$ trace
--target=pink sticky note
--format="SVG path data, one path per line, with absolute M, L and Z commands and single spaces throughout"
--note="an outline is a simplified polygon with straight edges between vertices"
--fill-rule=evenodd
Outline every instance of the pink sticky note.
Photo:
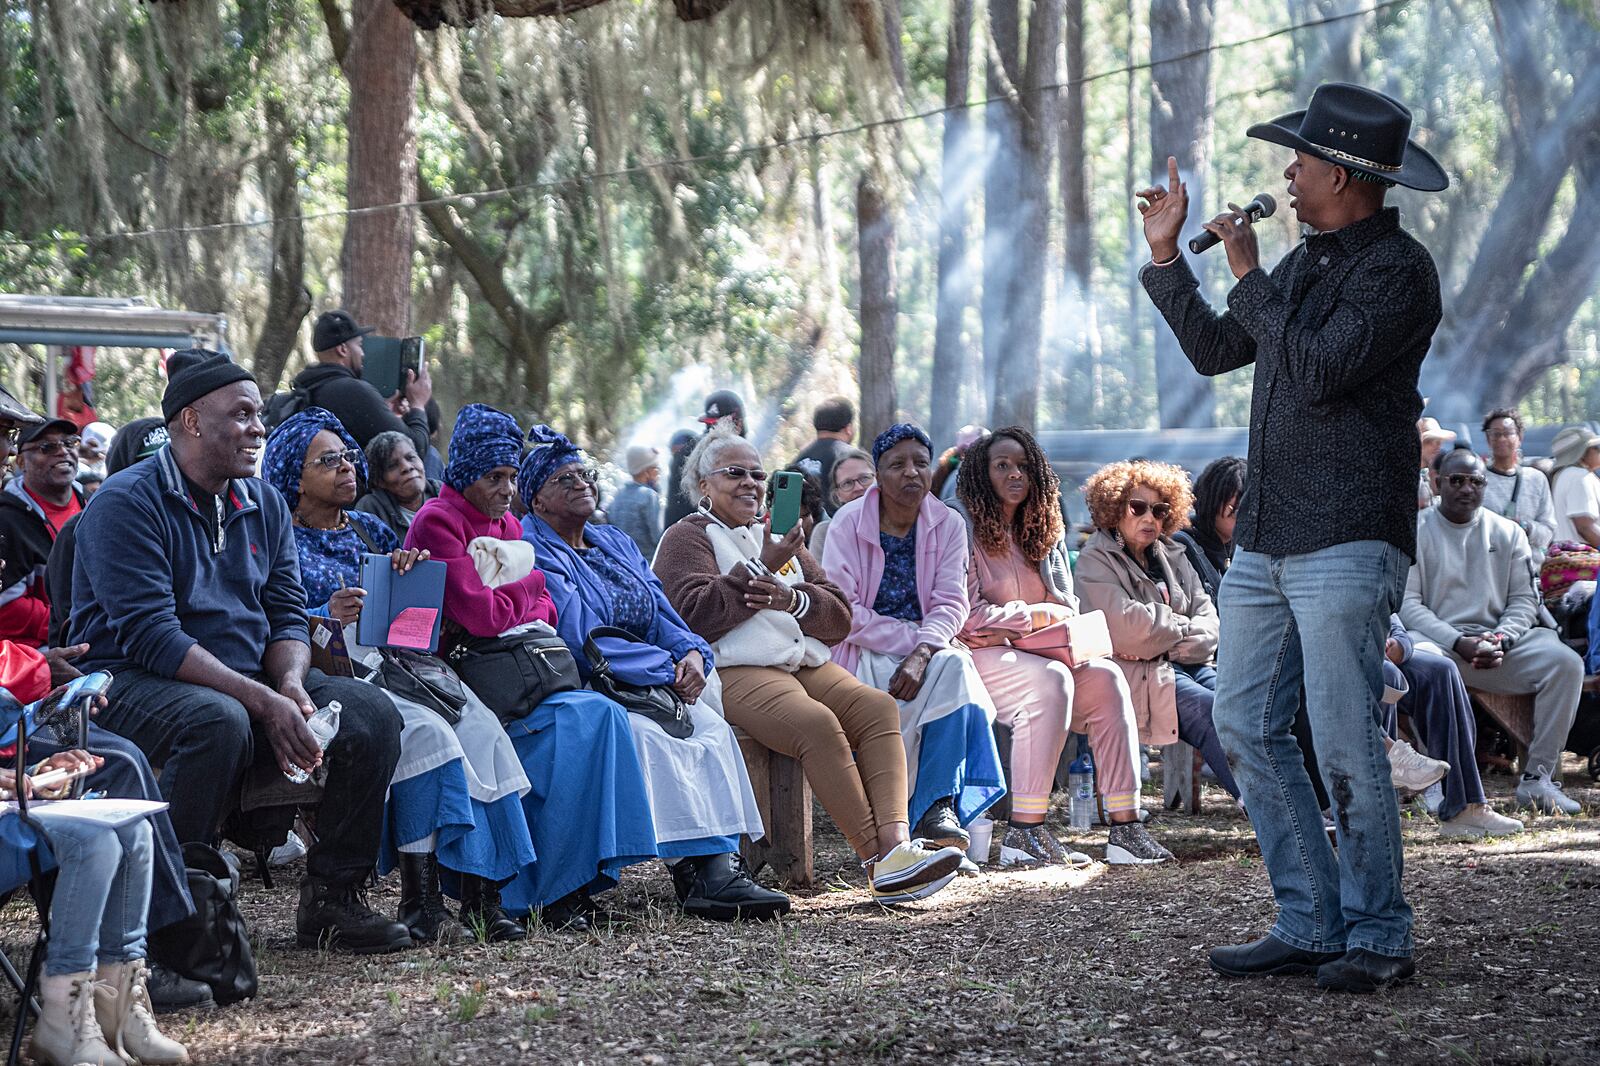
M 434 625 L 438 612 L 436 608 L 408 607 L 399 612 L 391 624 L 386 641 L 387 645 L 426 650 L 431 644 Z

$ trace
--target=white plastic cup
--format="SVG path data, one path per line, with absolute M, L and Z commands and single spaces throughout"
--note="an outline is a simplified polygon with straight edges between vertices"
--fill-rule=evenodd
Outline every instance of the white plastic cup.
M 969 838 L 968 857 L 971 861 L 981 866 L 989 863 L 994 825 L 992 818 L 980 817 L 968 825 Z

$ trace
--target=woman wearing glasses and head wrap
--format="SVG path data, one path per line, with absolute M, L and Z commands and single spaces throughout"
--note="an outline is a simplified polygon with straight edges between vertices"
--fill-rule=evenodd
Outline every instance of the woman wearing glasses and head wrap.
M 1094 473 L 1084 488 L 1095 531 L 1079 555 L 1075 576 L 1084 608 L 1105 612 L 1116 660 L 1129 682 L 1141 743 L 1165 745 L 1181 739 L 1198 750 L 1221 784 L 1235 799 L 1240 794 L 1211 721 L 1219 624 L 1215 607 L 1182 547 L 1171 536 L 1186 525 L 1194 497 L 1185 471 L 1162 462 L 1137 461 L 1113 463 Z
M 712 669 L 713 651 L 681 620 L 634 539 L 619 527 L 590 522 L 598 507 L 597 474 L 582 452 L 565 436 L 541 424 L 529 433 L 534 446 L 522 460 L 517 486 L 529 513 L 522 519 L 523 538 L 533 545 L 557 614 L 557 627 L 587 681 L 591 668 L 585 652 L 585 640 L 598 627 L 617 627 L 669 656 L 674 676 L 670 686 L 687 705 L 694 732 L 685 738 L 672 737 L 657 723 L 635 713 L 628 716 L 637 755 L 645 771 L 659 854 L 669 866 L 678 900 L 688 914 L 719 920 L 776 918 L 789 910 L 788 897 L 755 884 L 739 853 L 739 835 L 759 839 L 765 831 L 737 741 L 721 713 L 721 683 Z

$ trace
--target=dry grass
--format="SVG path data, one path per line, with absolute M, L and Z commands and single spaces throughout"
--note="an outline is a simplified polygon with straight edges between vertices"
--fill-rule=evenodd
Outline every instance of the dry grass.
M 1308 977 L 1237 983 L 1212 976 L 1205 948 L 1259 935 L 1271 919 L 1270 889 L 1246 821 L 1213 789 L 1203 817 L 1162 817 L 1155 829 L 1183 862 L 1161 868 L 1002 873 L 960 880 L 927 904 L 887 911 L 865 902 L 860 871 L 819 811 L 818 891 L 797 899 L 789 921 L 752 927 L 721 927 L 678 917 L 659 866 L 635 867 L 610 902 L 619 920 L 582 938 L 540 931 L 519 944 L 424 950 L 368 960 L 301 950 L 292 945 L 293 875 L 269 894 L 256 883 L 247 888 L 246 913 L 258 931 L 261 995 L 247 1006 L 165 1019 L 202 1063 L 731 1063 L 926 1062 L 1401 1063 L 1600 1063 L 1600 820 L 1543 818 L 1523 836 L 1487 844 L 1441 843 L 1426 818 L 1407 819 L 1407 892 L 1417 913 L 1417 984 L 1368 998 L 1319 993 Z M 1569 792 L 1600 814 L 1600 791 L 1572 765 Z M 8 951 L 22 941 L 26 911 L 17 903 L 5 914 Z M 1504 810 L 1510 783 L 1496 776 L 1487 782 Z M 392 910 L 394 885 L 386 884 L 376 903 Z M 1079 844 L 1096 853 L 1104 838 L 1088 833 Z

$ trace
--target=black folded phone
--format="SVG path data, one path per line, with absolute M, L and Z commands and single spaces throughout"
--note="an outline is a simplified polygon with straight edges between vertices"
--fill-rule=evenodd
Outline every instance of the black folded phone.
M 370 383 L 385 397 L 390 397 L 400 390 L 406 382 L 406 370 L 419 376 L 425 355 L 425 339 L 419 336 L 396 338 L 373 334 L 363 339 L 363 362 L 361 377 Z

